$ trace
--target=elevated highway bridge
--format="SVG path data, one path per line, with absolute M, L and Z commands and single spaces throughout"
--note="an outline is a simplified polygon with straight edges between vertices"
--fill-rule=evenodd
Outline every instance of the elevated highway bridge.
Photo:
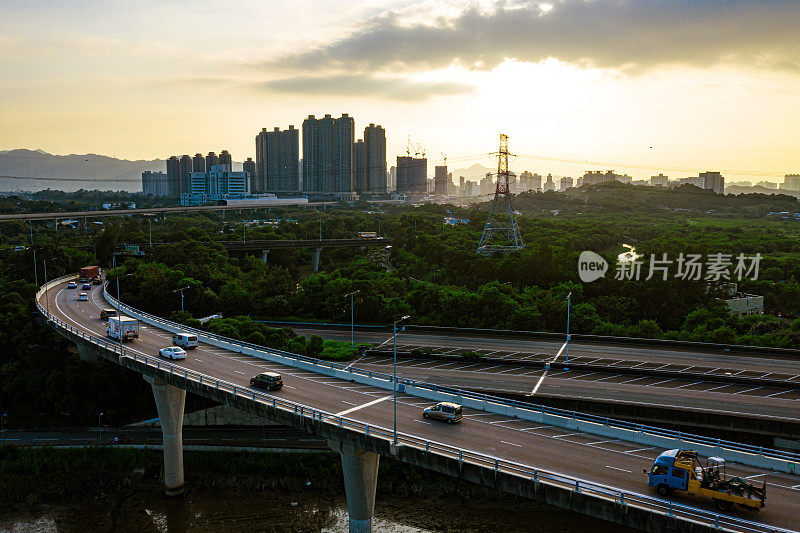
M 105 325 L 99 318 L 100 309 L 117 304 L 100 286 L 91 291 L 88 301 L 76 301 L 74 290 L 66 289 L 67 277 L 47 283 L 37 295 L 37 306 L 55 330 L 77 344 L 82 357 L 107 359 L 142 374 L 152 387 L 162 425 L 166 490 L 179 493 L 183 487 L 182 424 L 186 390 L 299 429 L 328 441 L 330 447 L 342 455 L 351 531 L 371 531 L 379 457 L 396 459 L 500 490 L 647 531 L 781 531 L 796 527 L 800 478 L 794 474 L 798 455 L 565 412 L 558 412 L 410 380 L 392 380 L 391 375 L 315 360 L 197 331 L 202 344 L 183 361 L 171 362 L 156 357 L 160 348 L 171 344 L 171 332 L 188 329 L 121 304 L 124 313 L 142 320 L 140 338 L 123 346 L 105 337 Z M 758 513 L 733 510 L 725 514 L 716 513 L 709 501 L 691 497 L 659 499 L 645 487 L 643 471 L 664 448 L 691 448 L 730 459 L 728 472 L 744 477 L 768 474 L 767 506 Z M 421 417 L 422 408 L 445 398 L 464 404 L 464 422 L 455 426 L 430 422 Z M 275 370 L 283 375 L 284 389 L 268 393 L 249 388 L 249 377 L 265 370 Z M 392 389 L 398 389 L 395 419 Z

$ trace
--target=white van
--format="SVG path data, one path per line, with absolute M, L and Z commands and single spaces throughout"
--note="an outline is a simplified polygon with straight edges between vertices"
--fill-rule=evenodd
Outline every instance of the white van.
M 195 349 L 198 345 L 198 340 L 197 336 L 193 334 L 183 333 L 177 333 L 173 335 L 172 343 L 176 346 L 180 346 L 186 349 Z

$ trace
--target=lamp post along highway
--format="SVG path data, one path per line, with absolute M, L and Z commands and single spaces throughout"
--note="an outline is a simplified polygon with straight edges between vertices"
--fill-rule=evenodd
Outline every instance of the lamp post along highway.
M 411 315 L 406 315 L 393 322 L 393 422 L 393 444 L 397 445 L 398 441 L 397 432 L 397 373 L 396 369 L 397 359 L 396 342 L 397 328 L 397 324 L 409 318 Z
M 99 431 L 98 436 L 99 434 L 98 440 L 98 444 L 102 444 L 102 426 L 101 419 L 103 415 L 103 412 L 100 412 L 98 416 L 98 429 Z
M 44 262 L 44 276 L 45 286 L 46 306 L 48 317 L 48 321 L 49 319 L 49 299 L 48 290 L 49 288 L 47 284 L 47 283 L 46 260 L 46 259 L 42 262 Z
M 566 344 L 565 349 L 566 353 L 565 358 L 565 364 L 568 364 L 569 348 L 570 335 L 569 332 L 570 310 L 571 296 L 571 291 L 567 296 L 567 312 L 566 335 Z M 564 370 L 568 370 L 567 366 Z
M 7 413 L 3 413 L 0 417 L 0 424 L 2 427 L 2 440 L 4 444 L 5 442 L 5 420 L 8 416 Z
M 345 297 L 349 296 L 351 305 L 351 347 L 354 347 L 354 295 L 361 291 L 357 290 L 352 292 L 345 295 Z
M 173 291 L 174 292 L 180 292 L 181 298 L 181 311 L 184 312 L 184 295 L 183 291 L 188 289 L 191 287 L 187 286 L 186 287 L 180 288 Z
M 30 235 L 31 247 L 33 255 L 33 260 L 34 272 L 35 282 L 37 286 L 39 285 L 38 280 L 38 273 L 36 263 L 36 251 L 33 247 L 34 242 L 32 228 L 32 223 L 29 219 Z
M 134 274 L 126 274 L 125 276 L 116 276 L 116 281 L 118 312 L 118 317 L 121 317 L 121 300 L 120 287 L 119 283 L 120 277 L 128 277 Z M 122 323 L 118 321 L 117 323 L 119 328 L 119 337 L 120 357 L 124 356 L 123 347 L 123 342 L 122 340 L 123 336 L 122 331 Z

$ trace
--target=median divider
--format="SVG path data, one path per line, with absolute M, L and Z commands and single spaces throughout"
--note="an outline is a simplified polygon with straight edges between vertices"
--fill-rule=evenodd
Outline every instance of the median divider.
M 398 391 L 435 401 L 452 401 L 470 408 L 597 435 L 662 448 L 691 448 L 706 456 L 723 456 L 728 460 L 751 466 L 800 475 L 800 454 L 717 439 L 571 411 L 543 406 L 422 382 L 398 378 Z M 391 374 L 367 371 L 336 363 L 313 358 L 224 337 L 169 321 L 120 303 L 108 293 L 106 285 L 103 295 L 111 304 L 132 317 L 170 332 L 190 332 L 198 336 L 200 342 L 269 361 L 383 389 L 393 390 L 393 378 Z

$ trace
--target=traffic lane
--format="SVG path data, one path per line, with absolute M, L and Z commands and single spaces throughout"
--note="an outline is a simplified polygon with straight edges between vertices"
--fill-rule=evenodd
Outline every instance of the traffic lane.
M 616 400 L 623 399 L 648 405 L 671 406 L 679 408 L 688 407 L 725 413 L 764 415 L 795 419 L 800 418 L 800 391 L 776 389 L 743 385 L 726 385 L 713 382 L 700 382 L 683 379 L 662 379 L 644 376 L 616 375 L 597 372 L 554 372 L 550 371 L 538 392 L 557 389 L 563 393 L 576 392 L 588 397 Z M 398 373 L 407 378 L 450 386 L 502 391 L 530 394 L 544 371 L 511 365 L 495 365 L 488 363 L 450 362 L 423 360 L 398 360 Z M 361 359 L 353 363 L 354 367 L 364 370 L 391 373 L 393 365 L 390 358 L 373 357 Z M 731 400 L 738 396 L 747 396 L 747 401 Z
M 800 375 L 800 362 L 789 359 L 770 356 L 753 356 L 663 348 L 622 345 L 589 344 L 573 341 L 570 345 L 570 356 L 590 356 L 594 358 L 613 358 L 634 360 L 642 362 L 653 361 L 668 361 L 689 366 L 700 364 L 713 367 L 724 361 L 725 366 L 742 370 L 763 369 L 768 372 L 790 373 L 794 375 Z M 524 339 L 501 337 L 490 337 L 482 338 L 444 334 L 409 332 L 399 332 L 397 342 L 415 346 L 439 346 L 468 350 L 509 351 L 530 354 L 542 352 L 555 355 L 563 344 L 563 340 Z M 350 331 L 335 329 L 302 327 L 294 329 L 296 333 L 307 336 L 316 335 L 338 340 L 350 340 Z M 355 331 L 356 342 L 368 342 L 377 346 L 391 343 L 391 333 L 381 332 Z
M 647 492 L 638 475 L 632 475 L 640 468 L 648 468 L 660 450 L 654 449 L 648 456 L 640 455 L 647 452 L 627 453 L 569 440 L 582 434 L 561 428 L 553 429 L 555 434 L 541 434 L 532 429 L 523 431 L 505 425 L 509 420 L 472 422 L 455 428 L 425 423 L 420 416 L 423 405 L 432 403 L 422 398 L 413 398 L 410 403 L 407 398 L 398 404 L 398 431 L 462 448 L 558 472 L 563 472 L 592 481 L 638 492 Z M 349 382 L 341 380 L 335 392 L 329 391 L 338 380 L 317 374 L 316 380 L 325 387 L 314 387 L 315 398 L 310 399 L 307 394 L 297 394 L 298 400 L 290 398 L 292 391 L 280 391 L 273 394 L 304 404 L 312 403 L 318 409 L 334 412 L 344 396 L 356 404 L 366 396 L 386 395 L 387 391 L 361 386 L 369 391 L 354 393 Z M 349 414 L 348 418 L 387 429 L 391 428 L 391 402 L 384 401 Z M 274 366 L 256 358 L 251 362 L 236 357 L 221 357 L 216 362 L 223 379 L 245 386 L 247 380 L 231 369 Z M 784 503 L 798 496 L 781 487 L 771 487 L 773 496 L 778 499 L 769 512 L 760 515 L 774 525 L 788 524 L 791 514 Z M 576 466 L 575 457 L 586 457 L 588 448 L 590 460 Z M 205 373 L 218 374 L 206 364 L 198 367 Z M 86 321 L 88 313 L 73 313 L 77 320 Z M 192 363 L 191 358 L 176 366 L 187 366 Z M 761 472 L 757 469 L 746 469 L 749 475 Z M 499 416 L 494 414 L 476 412 L 475 415 Z M 89 321 L 96 328 L 99 321 Z M 147 341 L 148 333 L 144 333 L 144 345 Z

